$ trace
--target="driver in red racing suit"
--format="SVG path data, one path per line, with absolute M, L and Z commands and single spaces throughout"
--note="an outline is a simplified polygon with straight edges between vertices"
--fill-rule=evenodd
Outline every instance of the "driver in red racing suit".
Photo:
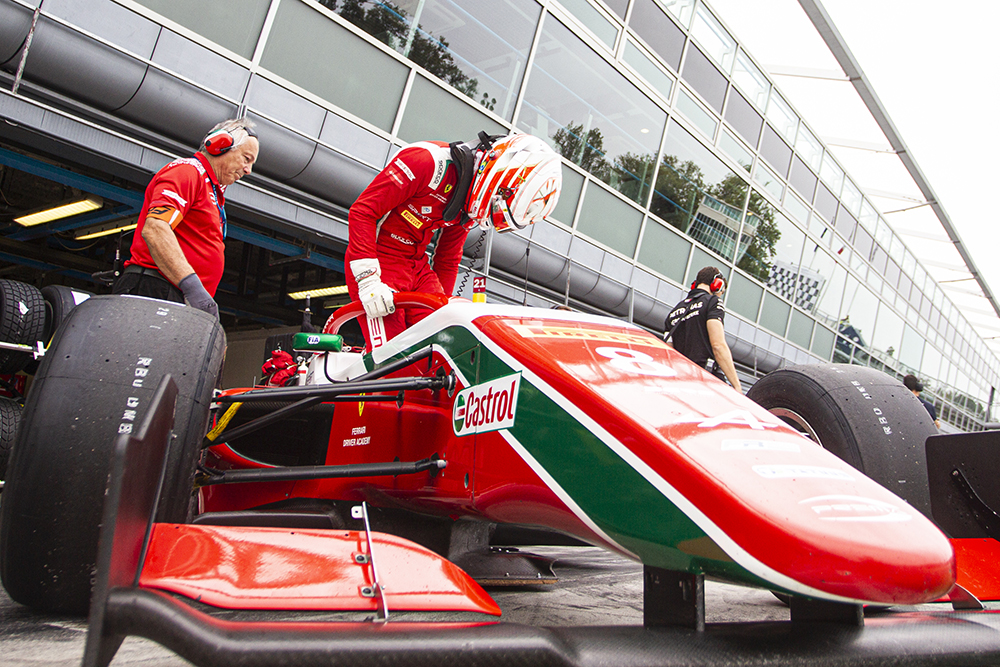
M 353 300 L 361 300 L 367 317 L 382 317 L 386 339 L 391 338 L 430 314 L 427 308 L 412 308 L 397 312 L 391 294 L 396 291 L 421 292 L 452 295 L 466 235 L 477 224 L 503 231 L 520 229 L 548 215 L 554 209 L 561 184 L 561 164 L 558 156 L 542 140 L 521 133 L 493 139 L 481 132 L 479 144 L 448 144 L 430 141 L 414 143 L 401 149 L 363 192 L 349 211 L 349 244 L 345 256 L 348 291 Z M 433 269 L 426 249 L 439 228 L 441 232 L 434 250 Z M 368 339 L 367 322 L 362 322 L 362 331 Z

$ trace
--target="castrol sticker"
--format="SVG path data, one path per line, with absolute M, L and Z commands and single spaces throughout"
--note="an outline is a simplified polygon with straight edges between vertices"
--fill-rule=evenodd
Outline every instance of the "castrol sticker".
M 517 373 L 461 390 L 457 395 L 453 410 L 453 423 L 455 435 L 461 436 L 509 428 L 514 425 L 521 375 Z

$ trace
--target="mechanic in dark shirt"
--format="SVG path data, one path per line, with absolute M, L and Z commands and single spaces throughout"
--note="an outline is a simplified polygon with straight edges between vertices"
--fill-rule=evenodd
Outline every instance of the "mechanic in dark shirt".
M 904 386 L 912 392 L 918 399 L 927 411 L 934 423 L 935 427 L 940 428 L 940 422 L 936 415 L 936 410 L 935 406 L 920 395 L 924 387 L 917 377 L 911 374 L 904 376 L 903 382 Z
M 726 282 L 717 267 L 704 267 L 699 271 L 688 295 L 672 309 L 665 322 L 665 341 L 697 365 L 707 369 L 708 359 L 714 360 L 713 374 L 718 375 L 719 370 L 736 390 L 742 392 L 740 381 L 737 375 L 731 352 L 726 341 L 723 322 L 725 311 L 719 297 L 726 290 Z

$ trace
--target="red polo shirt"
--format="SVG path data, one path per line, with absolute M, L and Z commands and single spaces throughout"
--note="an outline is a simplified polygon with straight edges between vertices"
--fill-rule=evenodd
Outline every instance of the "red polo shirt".
M 180 212 L 182 219 L 173 229 L 184 256 L 198 275 L 208 293 L 214 297 L 224 269 L 224 241 L 221 208 L 224 204 L 224 186 L 220 186 L 214 171 L 203 154 L 197 152 L 194 157 L 178 159 L 165 166 L 155 175 L 145 191 L 145 198 L 131 247 L 131 258 L 125 265 L 135 264 L 149 268 L 157 268 L 142 237 L 142 230 L 150 208 L 158 206 L 171 206 Z

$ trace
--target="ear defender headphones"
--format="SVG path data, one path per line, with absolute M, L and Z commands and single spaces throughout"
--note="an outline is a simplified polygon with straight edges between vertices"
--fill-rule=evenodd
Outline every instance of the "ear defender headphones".
M 230 130 L 224 129 L 219 129 L 212 132 L 204 139 L 204 149 L 209 155 L 218 156 L 227 152 L 237 145 L 233 132 L 242 130 L 246 133 L 248 138 L 257 136 L 255 132 L 251 129 L 240 125 Z
M 710 284 L 709 288 L 712 293 L 716 293 L 722 289 L 724 285 L 724 281 L 721 274 L 717 274 Z M 691 284 L 691 289 L 695 289 L 697 287 L 698 281 L 696 280 Z

